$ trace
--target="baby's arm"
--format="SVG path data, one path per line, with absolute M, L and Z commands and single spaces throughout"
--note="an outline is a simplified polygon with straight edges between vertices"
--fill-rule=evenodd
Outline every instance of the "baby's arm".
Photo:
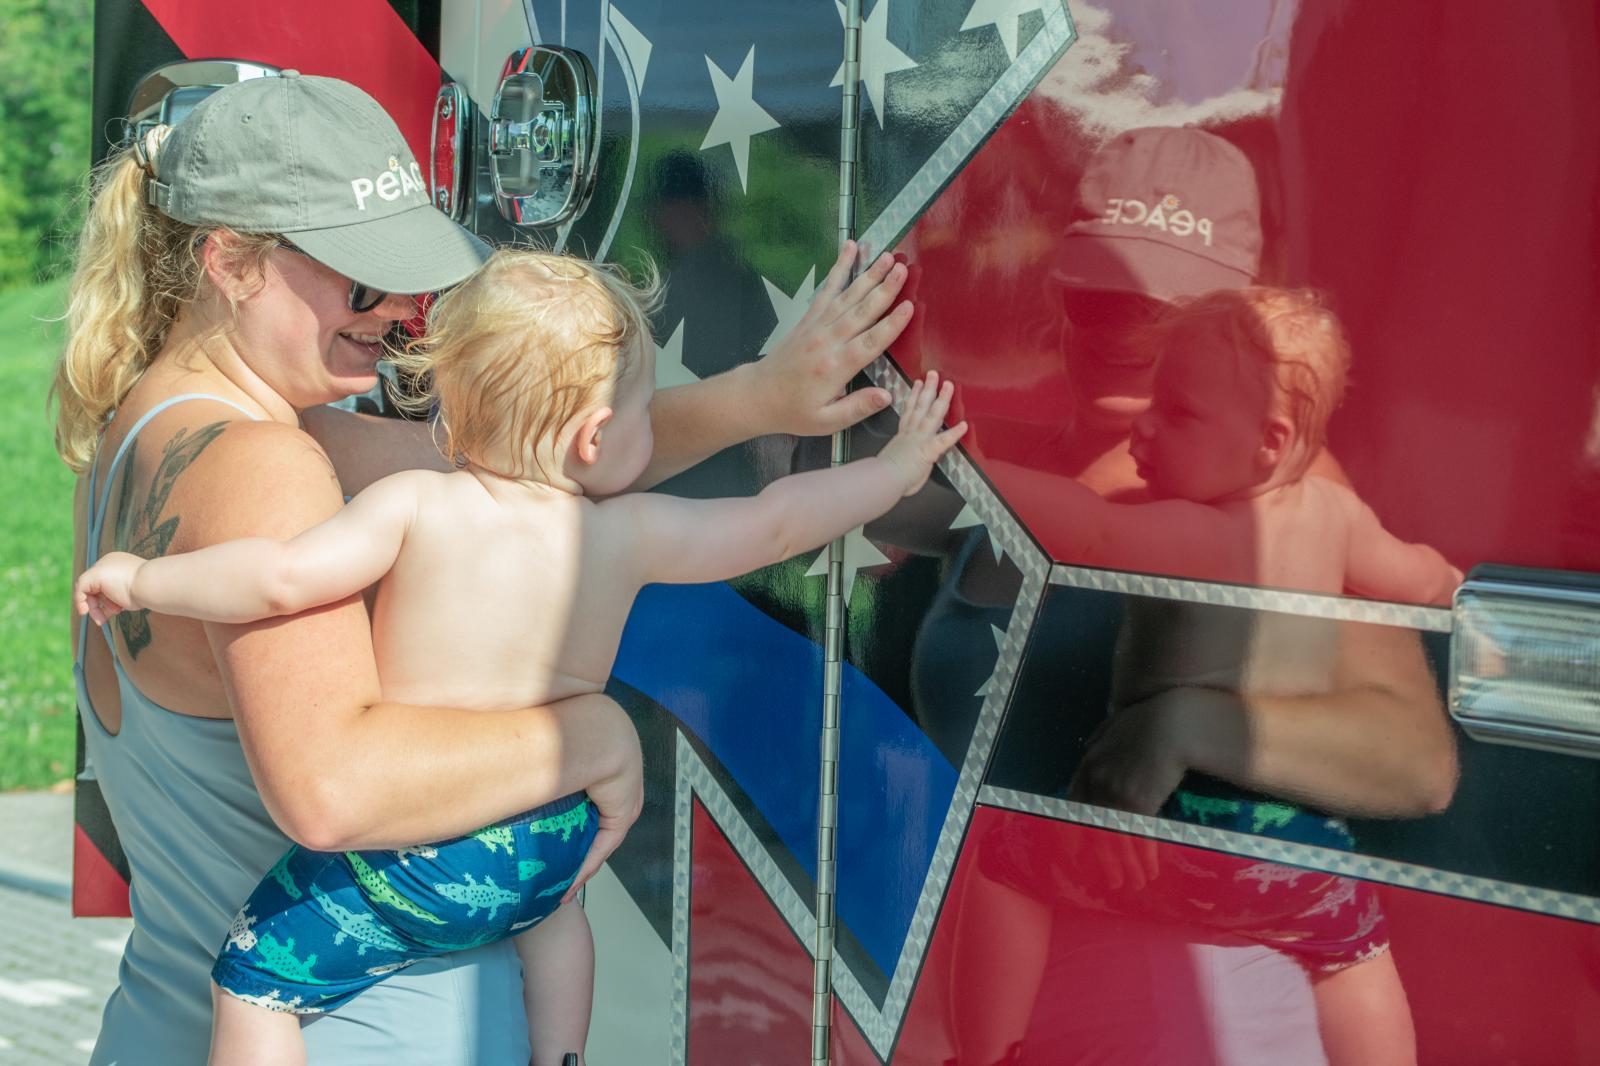
M 940 430 L 954 389 L 948 382 L 940 389 L 937 373 L 929 373 L 927 381 L 914 384 L 896 436 L 877 455 L 834 468 L 781 477 L 752 498 L 693 500 L 657 494 L 638 494 L 616 498 L 601 505 L 618 513 L 622 527 L 634 540 L 627 554 L 636 568 L 637 583 L 690 583 L 724 580 L 788 558 L 821 545 L 881 515 L 924 484 L 935 461 L 958 441 L 967 428 L 964 422 L 948 430 Z
M 1462 581 L 1462 574 L 1431 546 L 1404 542 L 1384 528 L 1371 508 L 1352 492 L 1345 491 L 1342 499 L 1349 521 L 1345 586 L 1351 592 L 1378 599 L 1425 604 L 1449 604 L 1455 589 Z
M 391 568 L 416 510 L 420 479 L 440 475 L 410 470 L 375 482 L 329 519 L 287 541 L 259 538 L 234 539 L 191 552 L 148 560 L 122 552 L 108 553 L 80 576 L 74 590 L 77 609 L 100 623 L 123 610 L 147 610 L 212 622 L 241 623 L 298 612 L 317 605 L 337 601 L 369 586 Z

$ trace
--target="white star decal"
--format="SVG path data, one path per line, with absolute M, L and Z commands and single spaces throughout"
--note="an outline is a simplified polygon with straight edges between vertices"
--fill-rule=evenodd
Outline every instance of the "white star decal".
M 731 80 L 707 55 L 706 62 L 718 103 L 718 110 L 701 146 L 701 151 L 727 143 L 732 151 L 743 191 L 748 191 L 747 175 L 750 140 L 755 135 L 779 128 L 780 124 L 753 100 L 753 66 L 755 47 L 753 44 L 738 72 Z
M 949 527 L 951 531 L 978 526 L 986 527 L 970 503 L 964 503 L 963 508 L 952 521 Z M 989 545 L 997 563 L 1003 558 L 1004 550 L 990 530 L 988 534 Z
M 609 8 L 609 19 L 634 70 L 637 91 L 642 95 L 646 73 L 652 50 L 652 44 L 614 5 Z
M 679 322 L 665 344 L 656 346 L 656 359 L 655 376 L 657 388 L 665 388 L 693 383 L 700 380 L 699 376 L 685 366 L 683 360 L 683 338 L 686 319 Z
M 997 690 L 997 677 L 1000 668 L 999 655 L 1005 632 L 991 623 L 991 628 L 996 648 L 996 661 L 995 668 L 990 676 L 975 694 L 978 698 L 986 697 Z
M 1025 13 L 1042 10 L 1047 0 L 974 0 L 974 4 L 960 28 L 964 31 L 986 25 L 995 25 L 1009 58 L 1014 62 L 1018 51 L 1021 16 Z
M 844 543 L 843 577 L 845 602 L 848 606 L 858 570 L 876 568 L 892 561 L 883 555 L 864 534 L 864 526 L 845 534 Z M 825 576 L 828 570 L 829 550 L 825 547 L 807 571 L 805 577 Z
M 882 130 L 884 126 L 884 98 L 886 75 L 914 68 L 919 65 L 887 40 L 887 23 L 890 0 L 878 0 L 872 14 L 864 20 L 860 36 L 860 79 Z M 829 86 L 843 85 L 844 67 L 842 63 Z M 841 23 L 846 21 L 846 10 L 844 5 L 835 0 Z
M 763 283 L 772 306 L 777 316 L 777 323 L 758 353 L 765 355 L 797 324 L 808 308 L 815 291 L 815 278 L 816 268 L 813 266 L 792 296 L 786 294 L 774 284 L 763 277 Z

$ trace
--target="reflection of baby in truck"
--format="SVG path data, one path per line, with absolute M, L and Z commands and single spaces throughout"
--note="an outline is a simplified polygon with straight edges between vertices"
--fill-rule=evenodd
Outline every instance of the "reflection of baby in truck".
M 1075 481 L 1060 481 L 1053 496 L 1060 539 L 1075 562 L 1135 571 L 1164 571 L 1195 579 L 1423 603 L 1447 603 L 1461 575 L 1433 548 L 1399 541 L 1348 487 L 1306 472 L 1324 445 L 1326 426 L 1343 393 L 1351 352 L 1338 321 L 1311 292 L 1255 287 L 1206 294 L 1167 310 L 1144 337 L 1157 354 L 1152 403 L 1134 424 L 1131 454 L 1155 501 L 1138 504 L 1111 504 Z M 1312 975 L 1322 1026 L 1363 1063 L 1415 1061 L 1411 1022 L 1377 898 L 1365 883 L 1266 864 L 1249 869 L 1250 885 L 1214 872 L 1195 895 L 1207 902 L 1204 914 L 1180 914 L 1260 940 L 1300 961 Z M 1112 715 L 1180 686 L 1293 695 L 1328 691 L 1338 656 L 1339 624 L 1331 620 L 1176 601 L 1129 599 L 1113 668 Z M 1203 794 L 1206 785 L 1195 779 L 1168 800 L 1163 817 L 1345 849 L 1352 843 L 1341 822 L 1262 798 Z
M 1131 452 L 1155 502 L 1115 505 L 1071 480 L 1051 479 L 1052 525 L 1046 539 L 1060 545 L 1058 556 L 1086 565 L 1335 594 L 1345 591 L 1374 598 L 1417 603 L 1447 603 L 1462 575 L 1429 546 L 1405 543 L 1388 532 L 1354 491 L 1306 471 L 1323 446 L 1328 418 L 1341 399 L 1351 354 L 1337 319 L 1310 292 L 1255 287 L 1214 292 L 1176 306 L 1152 326 L 1147 340 L 1159 350 L 1152 404 L 1134 425 Z

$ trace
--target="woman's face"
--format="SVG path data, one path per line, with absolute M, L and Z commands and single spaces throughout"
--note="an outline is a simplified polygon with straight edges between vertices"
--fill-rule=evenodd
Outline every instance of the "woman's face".
M 279 246 L 265 256 L 260 287 L 238 301 L 235 332 L 240 357 L 249 368 L 297 411 L 371 390 L 377 382 L 376 365 L 382 354 L 382 337 L 397 322 L 415 314 L 415 299 L 409 296 L 390 295 L 368 312 L 354 312 L 349 307 L 350 280 L 303 254 Z
M 1139 332 L 1158 317 L 1164 305 L 1156 299 L 1135 293 L 1066 289 L 1062 296 L 1066 322 L 1063 337 L 1068 369 L 1080 403 L 1080 414 L 1093 428 L 1109 432 L 1126 432 L 1135 418 L 1149 406 L 1155 353 L 1139 341 Z

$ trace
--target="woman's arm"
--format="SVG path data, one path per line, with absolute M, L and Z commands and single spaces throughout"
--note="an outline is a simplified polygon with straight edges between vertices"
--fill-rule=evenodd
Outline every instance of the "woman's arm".
M 1340 626 L 1340 654 L 1332 690 L 1321 695 L 1277 696 L 1191 687 L 1174 688 L 1114 713 L 1093 739 L 1069 791 L 1073 799 L 1152 814 L 1165 802 L 1188 769 L 1197 770 L 1268 795 L 1303 802 L 1334 814 L 1400 818 L 1439 813 L 1448 807 L 1456 786 L 1458 769 L 1454 737 L 1415 631 L 1347 621 Z
M 374 483 L 397 472 L 416 469 L 448 471 L 452 468 L 437 449 L 429 422 L 359 414 L 328 406 L 317 406 L 301 413 L 302 426 L 323 450 L 332 463 L 344 492 L 351 496 L 357 495 Z
M 635 487 L 650 487 L 726 448 L 764 434 L 825 435 L 847 427 L 889 404 L 888 393 L 876 387 L 846 394 L 848 383 L 900 335 L 913 314 L 909 300 L 895 304 L 907 272 L 885 254 L 851 283 L 849 273 L 857 252 L 854 242 L 847 243 L 802 320 L 764 358 L 694 384 L 662 390 L 653 399 L 651 414 L 656 447 L 652 462 Z M 428 424 L 360 415 L 321 406 L 302 413 L 303 427 L 328 454 L 347 493 L 355 494 L 384 476 L 406 469 L 450 469 L 434 447 Z
M 641 808 L 642 780 L 638 740 L 624 712 L 604 696 L 578 697 L 553 706 L 494 713 L 396 704 L 381 699 L 366 611 L 357 596 L 292 616 L 245 624 L 207 624 L 207 633 L 230 699 L 246 758 L 266 807 L 287 835 L 311 848 L 394 847 L 455 836 L 575 791 L 587 789 L 604 815 L 611 847 Z M 341 489 L 325 457 L 307 437 L 287 427 L 259 423 L 231 427 L 186 476 L 197 479 L 183 488 L 198 497 L 226 501 L 186 519 L 188 547 L 244 536 L 287 538 L 333 515 L 343 504 Z

